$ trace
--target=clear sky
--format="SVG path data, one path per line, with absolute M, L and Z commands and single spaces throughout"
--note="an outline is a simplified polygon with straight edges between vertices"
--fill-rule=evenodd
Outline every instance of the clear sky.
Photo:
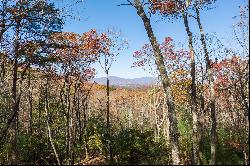
M 110 28 L 112 28 L 122 31 L 123 37 L 127 39 L 129 43 L 129 49 L 120 53 L 120 54 L 116 61 L 111 68 L 110 75 L 126 78 L 132 78 L 150 76 L 148 73 L 139 68 L 131 68 L 133 61 L 133 52 L 141 48 L 141 46 L 149 41 L 142 22 L 136 13 L 135 9 L 131 6 L 116 6 L 122 3 L 126 2 L 126 0 L 83 0 L 83 3 L 73 6 L 73 10 L 76 16 L 82 18 L 81 20 L 73 19 L 66 22 L 64 31 L 83 33 L 91 29 L 96 29 L 100 31 L 104 31 Z M 227 38 L 228 34 L 231 36 L 232 32 L 232 26 L 235 21 L 232 17 L 238 15 L 240 5 L 244 4 L 245 0 L 220 0 L 214 5 L 214 9 L 204 12 L 202 12 L 201 17 L 204 28 L 207 33 L 211 33 L 216 32 L 222 38 Z M 187 39 L 184 27 L 181 20 L 171 23 L 161 19 L 159 16 L 153 16 L 151 22 L 153 29 L 160 43 L 166 36 L 170 36 L 177 42 L 187 43 Z M 97 77 L 105 76 L 101 68 L 96 64 L 97 73 Z M 197 26 L 196 22 L 190 21 L 191 28 L 194 33 L 197 32 Z M 63 0 L 69 2 L 72 0 Z M 62 2 L 58 2 L 60 6 Z

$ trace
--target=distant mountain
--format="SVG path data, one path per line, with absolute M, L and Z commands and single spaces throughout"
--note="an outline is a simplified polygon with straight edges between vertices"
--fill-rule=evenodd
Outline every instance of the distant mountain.
M 132 87 L 130 86 L 134 87 L 135 85 L 135 87 L 140 86 L 148 86 L 156 84 L 156 82 L 155 78 L 151 77 L 145 77 L 130 79 L 117 77 L 115 76 L 111 76 L 109 77 L 110 83 L 110 85 L 119 86 L 128 87 Z M 100 77 L 102 78 L 95 78 L 92 80 L 99 84 L 106 85 L 106 78 L 104 77 Z

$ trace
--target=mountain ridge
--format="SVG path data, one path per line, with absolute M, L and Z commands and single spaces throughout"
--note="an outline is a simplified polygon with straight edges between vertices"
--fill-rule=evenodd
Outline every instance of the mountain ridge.
M 117 86 L 148 86 L 156 84 L 156 78 L 152 77 L 147 77 L 131 78 L 124 78 L 115 76 L 111 76 L 109 77 L 110 83 L 110 85 Z M 95 78 L 91 80 L 94 81 L 99 84 L 104 85 L 106 85 L 106 77 L 97 77 L 99 78 Z

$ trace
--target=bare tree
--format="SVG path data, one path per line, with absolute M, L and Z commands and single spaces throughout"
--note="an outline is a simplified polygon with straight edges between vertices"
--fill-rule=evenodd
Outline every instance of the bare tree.
M 129 0 L 127 0 L 128 4 L 122 4 L 125 5 L 129 5 L 133 6 L 136 10 L 138 15 L 141 19 L 142 20 L 149 39 L 153 49 L 155 60 L 156 65 L 160 75 L 161 80 L 166 96 L 166 101 L 168 109 L 168 118 L 170 122 L 170 143 L 172 151 L 172 156 L 173 164 L 176 165 L 180 164 L 179 149 L 179 142 L 178 137 L 179 139 L 179 133 L 177 125 L 177 120 L 175 110 L 175 105 L 172 94 L 171 89 L 171 81 L 168 76 L 164 63 L 164 59 L 161 52 L 159 45 L 152 28 L 149 17 L 146 14 L 143 7 L 145 5 L 143 0 L 143 4 L 140 0 L 135 0 L 132 2 Z

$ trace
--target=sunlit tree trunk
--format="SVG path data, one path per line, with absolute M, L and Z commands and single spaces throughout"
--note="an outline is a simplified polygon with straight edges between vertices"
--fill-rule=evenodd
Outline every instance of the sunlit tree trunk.
M 43 100 L 42 102 L 43 95 L 42 90 L 43 90 L 43 86 L 41 81 L 40 90 L 39 98 L 38 105 L 38 112 L 39 110 L 38 115 L 38 125 L 37 129 L 40 137 L 42 133 L 41 130 L 41 114 L 43 109 L 42 104 Z
M 29 68 L 28 81 L 28 93 L 29 109 L 29 133 L 32 134 L 33 132 L 33 127 L 32 129 L 33 123 L 32 124 L 33 119 L 33 112 L 32 114 L 33 107 L 32 98 L 32 94 L 31 79 L 31 68 Z
M 242 104 L 244 109 L 242 110 L 244 110 L 243 121 L 245 123 L 243 123 L 245 131 L 245 132 L 249 133 L 249 104 L 247 96 L 245 93 L 244 88 L 245 90 L 242 76 L 242 73 L 239 73 L 239 77 L 240 91 L 241 100 L 243 101 Z M 245 165 L 248 165 L 249 155 L 249 147 L 248 149 L 246 145 L 249 144 L 249 137 L 246 143 L 246 141 L 242 141 L 243 142 L 244 146 L 243 149 L 244 161 Z M 242 140 L 244 140 L 245 139 L 243 135 L 243 137 Z M 248 63 L 247 65 L 249 65 Z M 248 85 L 248 82 L 247 83 Z
M 65 95 L 65 99 L 67 119 L 67 147 L 66 145 L 67 149 L 67 153 L 69 161 L 68 165 L 72 164 L 72 120 L 71 107 L 70 92 L 71 84 L 69 80 L 69 76 L 70 75 L 66 74 L 65 79 L 65 90 L 66 88 Z
M 201 40 L 204 52 L 205 53 L 206 65 L 208 75 L 209 87 L 210 96 L 209 103 L 211 115 L 211 131 L 210 135 L 211 139 L 211 159 L 210 163 L 211 165 L 215 165 L 216 163 L 216 150 L 217 138 L 217 134 L 216 129 L 217 131 L 216 113 L 215 102 L 214 83 L 211 67 L 211 62 L 207 48 L 205 36 L 204 32 L 200 19 L 200 12 L 197 6 L 196 8 L 196 15 L 197 15 L 196 19 L 199 27 L 201 38 Z
M 58 155 L 58 154 L 55 147 L 52 139 L 50 126 L 49 123 L 49 112 L 48 114 L 49 108 L 49 103 L 48 94 L 49 78 L 46 78 L 45 91 L 45 105 L 44 109 L 45 107 L 46 118 L 46 122 L 48 134 L 50 145 L 51 145 L 57 161 L 57 164 L 60 165 L 60 161 Z
M 199 138 L 200 138 L 198 130 L 199 130 L 198 121 L 197 101 L 196 88 L 196 81 L 195 56 L 193 45 L 193 36 L 191 31 L 190 31 L 187 13 L 183 10 L 182 13 L 182 15 L 184 23 L 188 37 L 190 54 L 191 62 L 191 76 L 192 80 L 191 89 L 191 110 L 193 119 L 192 136 L 192 152 L 193 150 L 192 156 L 192 160 L 191 158 L 192 164 L 199 164 L 198 156 L 199 150 Z
M 88 159 L 89 155 L 88 150 L 89 149 L 88 146 L 88 137 L 87 133 L 88 135 L 87 130 L 87 117 L 88 101 L 88 96 L 89 94 L 85 92 L 82 92 L 87 94 L 81 94 L 85 96 L 84 97 L 82 101 L 84 111 L 83 109 L 83 124 L 84 128 L 83 126 L 84 138 L 84 143 L 85 155 L 85 159 Z
M 162 83 L 166 96 L 167 100 L 168 114 L 168 118 L 170 122 L 170 143 L 172 151 L 172 156 L 173 164 L 176 165 L 180 164 L 179 149 L 179 133 L 177 125 L 177 119 L 175 111 L 175 105 L 172 94 L 170 80 L 167 74 L 167 72 L 164 64 L 164 60 L 160 49 L 159 44 L 154 34 L 150 23 L 150 19 L 147 16 L 140 1 L 141 0 L 134 0 L 134 5 L 137 10 L 137 13 L 143 21 L 145 29 L 146 29 L 149 39 L 153 48 L 156 65 L 161 77 Z
M 200 105 L 200 118 L 199 116 L 200 122 L 199 120 L 200 124 L 199 126 L 200 132 L 199 149 L 199 161 L 201 165 L 205 164 L 203 160 L 203 153 L 205 142 L 204 143 L 205 135 L 205 107 L 204 90 L 204 76 L 203 67 L 201 63 L 201 73 L 202 71 L 201 78 L 202 76 L 201 84 Z

